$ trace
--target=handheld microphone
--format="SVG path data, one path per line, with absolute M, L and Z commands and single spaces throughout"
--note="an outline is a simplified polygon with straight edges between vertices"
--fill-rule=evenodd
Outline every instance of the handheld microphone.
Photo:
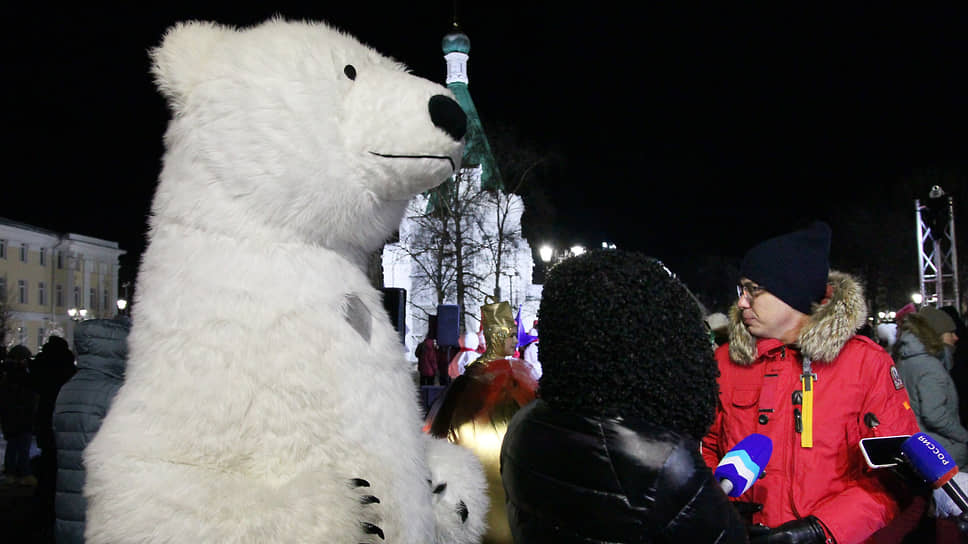
M 729 497 L 738 497 L 747 491 L 762 473 L 772 454 L 772 442 L 770 438 L 761 434 L 755 433 L 748 436 L 735 445 L 722 459 L 714 472 L 714 476 L 719 480 L 722 489 Z
M 933 439 L 922 431 L 908 438 L 901 446 L 901 453 L 910 463 L 918 474 L 923 478 L 935 489 L 942 488 L 957 506 L 964 512 L 968 512 L 968 498 L 960 487 L 952 479 L 958 471 L 958 467 L 947 452 Z

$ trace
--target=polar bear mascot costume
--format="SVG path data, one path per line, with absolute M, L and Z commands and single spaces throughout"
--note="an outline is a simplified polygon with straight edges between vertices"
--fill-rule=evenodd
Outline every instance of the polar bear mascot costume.
M 409 74 L 405 67 L 325 24 L 275 19 L 241 30 L 201 21 L 172 26 L 152 54 L 154 76 L 172 111 L 160 181 L 152 205 L 148 246 L 139 271 L 126 380 L 83 458 L 88 469 L 86 542 L 224 543 L 468 543 L 480 540 L 487 510 L 484 475 L 472 452 L 422 434 L 416 389 L 400 343 L 382 305 L 380 293 L 368 283 L 364 262 L 397 227 L 410 198 L 443 182 L 459 165 L 467 119 L 447 88 Z

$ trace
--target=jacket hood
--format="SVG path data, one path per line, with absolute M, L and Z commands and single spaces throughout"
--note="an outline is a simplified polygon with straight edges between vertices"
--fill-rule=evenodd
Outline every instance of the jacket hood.
M 95 369 L 118 378 L 124 378 L 128 350 L 127 339 L 130 328 L 130 321 L 125 319 L 96 319 L 81 322 L 75 330 L 74 337 L 75 348 L 78 360 L 78 368 L 86 368 Z
M 944 345 L 939 334 L 935 332 L 930 323 L 922 316 L 918 314 L 911 314 L 906 317 L 900 329 L 898 339 L 894 349 L 895 358 L 905 358 L 922 353 L 926 353 L 934 357 L 943 356 Z
M 927 354 L 929 355 L 922 342 L 917 336 L 909 331 L 905 331 L 900 337 L 896 345 L 895 352 L 895 360 L 905 359 L 920 354 Z
M 867 320 L 867 307 L 861 284 L 848 274 L 831 270 L 828 279 L 828 297 L 820 303 L 813 305 L 808 321 L 801 330 L 797 342 L 802 354 L 812 360 L 828 362 L 834 360 L 846 343 Z M 756 339 L 749 333 L 742 321 L 741 312 L 735 303 L 730 309 L 729 340 L 729 354 L 732 361 L 742 365 L 752 364 L 757 355 Z

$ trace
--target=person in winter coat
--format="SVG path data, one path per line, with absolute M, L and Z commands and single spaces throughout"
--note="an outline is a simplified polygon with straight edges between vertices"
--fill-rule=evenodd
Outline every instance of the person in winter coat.
M 52 421 L 54 407 L 60 388 L 76 373 L 75 356 L 66 340 L 58 336 L 50 336 L 30 365 L 31 383 L 38 395 L 38 409 L 35 416 L 34 429 L 37 444 L 41 451 L 35 466 L 35 472 L 38 482 L 35 494 L 36 510 L 36 521 L 43 535 L 53 531 L 55 484 L 57 469 L 57 453 L 54 439 Z
M 75 362 L 75 355 L 64 338 L 57 336 L 50 336 L 30 365 L 31 382 L 39 397 L 39 403 L 34 423 L 35 432 L 37 436 L 37 443 L 42 452 L 54 449 L 54 443 L 52 425 L 52 417 L 54 405 L 61 386 L 70 379 L 76 371 Z
M 765 435 L 772 440 L 772 455 L 764 474 L 740 500 L 763 506 L 753 516 L 752 542 L 823 543 L 853 544 L 863 541 L 890 522 L 900 510 L 896 499 L 888 490 L 887 475 L 867 469 L 859 450 L 859 440 L 866 437 L 916 434 L 919 429 L 905 389 L 889 355 L 873 341 L 855 333 L 866 321 L 866 305 L 860 285 L 851 276 L 829 270 L 830 228 L 820 221 L 807 228 L 772 238 L 749 249 L 741 264 L 737 303 L 730 310 L 729 342 L 715 351 L 721 375 L 717 416 L 703 442 L 703 454 L 707 465 L 714 468 L 731 448 L 753 432 Z
M 417 359 L 417 366 L 420 380 L 419 385 L 434 385 L 438 368 L 437 359 L 437 353 L 438 353 L 436 341 L 432 334 L 432 329 L 429 328 L 427 337 L 418 344 L 415 350 L 415 355 Z
M 37 396 L 29 385 L 28 364 L 31 357 L 30 351 L 26 346 L 16 345 L 10 349 L 4 361 L 2 377 L 0 381 L 0 426 L 7 443 L 4 456 L 5 482 L 18 485 L 36 485 L 36 479 L 30 473 L 30 448 L 33 437 L 32 431 L 37 402 Z
M 955 324 L 946 313 L 935 308 L 927 307 L 907 317 L 900 330 L 900 335 L 894 350 L 894 357 L 901 377 L 907 389 L 913 411 L 917 417 L 921 430 L 936 440 L 952 457 L 958 466 L 965 467 L 968 463 L 968 431 L 960 422 L 958 412 L 958 396 L 953 382 L 940 357 L 944 350 L 942 335 L 955 329 Z
M 549 271 L 540 307 L 543 376 L 539 383 L 538 398 L 515 414 L 504 438 L 500 458 L 508 518 L 515 544 L 663 542 L 688 543 L 747 542 L 745 524 L 703 462 L 698 446 L 715 414 L 717 371 L 699 305 L 685 287 L 658 261 L 641 254 L 616 250 L 596 250 L 564 261 Z
M 918 314 L 923 316 L 941 341 L 941 348 L 936 354 L 939 360 L 941 361 L 945 371 L 950 373 L 954 365 L 954 353 L 959 339 L 955 320 L 948 312 L 942 309 L 926 306 L 918 311 Z
M 59 543 L 84 543 L 86 500 L 82 493 L 86 477 L 86 471 L 82 461 L 83 451 L 97 432 L 114 396 L 123 383 L 128 352 L 127 343 L 130 321 L 125 316 L 112 320 L 90 320 L 79 323 L 75 328 L 74 339 L 77 356 L 77 373 L 60 389 L 53 415 L 54 435 L 58 453 L 57 458 L 58 470 L 55 501 L 55 541 Z
M 955 331 L 947 336 L 946 349 L 951 352 L 952 366 L 949 370 L 959 398 L 959 414 L 962 425 L 968 427 L 968 329 L 963 318 L 954 306 L 944 306 L 939 308 L 950 316 L 955 324 Z

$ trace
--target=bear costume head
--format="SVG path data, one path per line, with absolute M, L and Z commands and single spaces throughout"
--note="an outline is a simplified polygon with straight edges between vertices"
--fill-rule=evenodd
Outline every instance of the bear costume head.
M 272 236 L 277 239 L 308 242 L 355 254 L 373 252 L 397 228 L 410 198 L 441 183 L 459 167 L 467 118 L 446 87 L 409 75 L 405 66 L 362 45 L 352 37 L 320 25 L 275 19 L 242 31 L 206 22 L 186 22 L 169 29 L 161 46 L 152 51 L 155 78 L 174 115 L 165 138 L 167 151 L 164 168 L 152 211 L 155 217 L 166 216 L 200 228 L 241 236 Z
M 467 119 L 447 88 L 408 74 L 405 67 L 325 24 L 276 19 L 241 30 L 202 21 L 175 25 L 151 53 L 155 78 L 171 109 L 163 167 L 152 208 L 148 246 L 143 256 L 133 308 L 126 379 L 94 439 L 85 451 L 88 542 L 327 542 L 472 543 L 483 533 L 487 503 L 483 472 L 473 453 L 423 434 L 414 381 L 401 344 L 363 267 L 366 258 L 397 228 L 409 198 L 444 181 L 459 165 Z

